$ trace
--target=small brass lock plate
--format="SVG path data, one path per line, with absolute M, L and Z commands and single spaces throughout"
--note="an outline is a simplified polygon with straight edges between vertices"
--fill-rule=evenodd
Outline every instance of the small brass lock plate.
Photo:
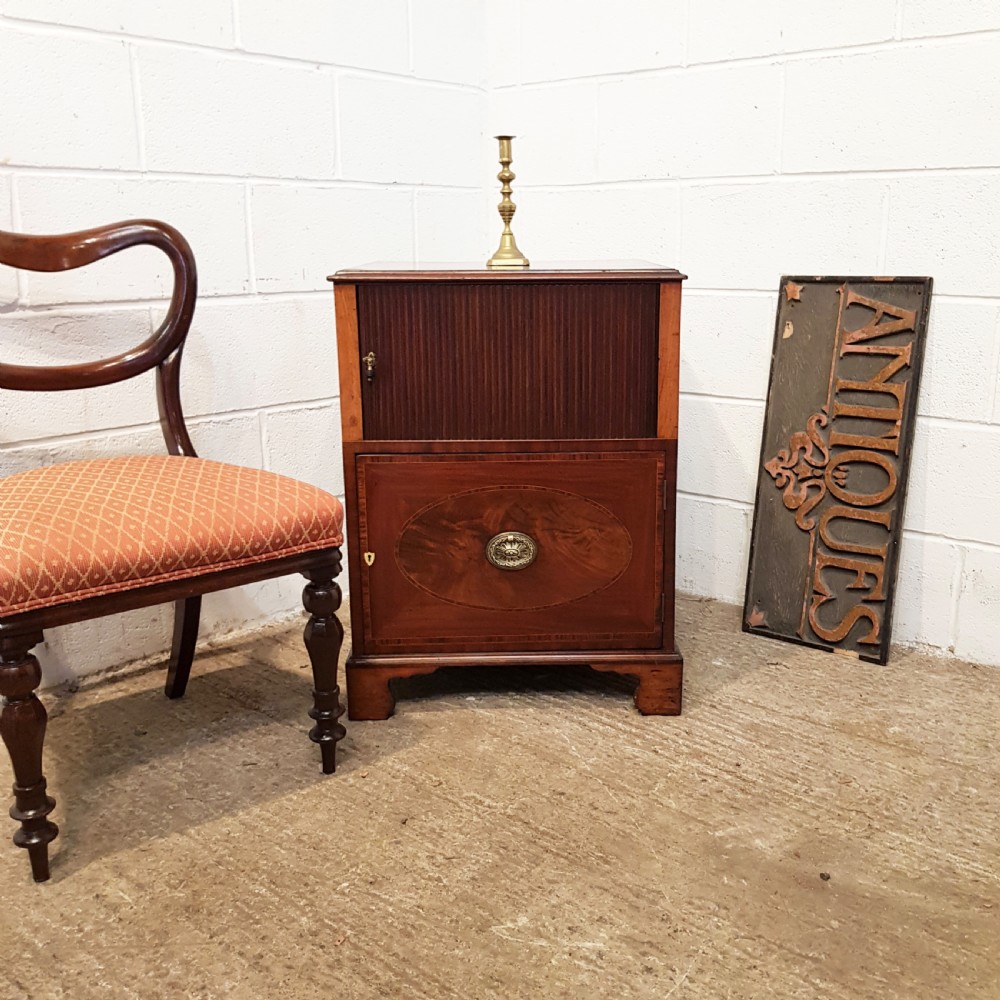
M 375 560 L 375 553 L 372 551 L 366 551 L 363 555 L 364 562 L 368 567 L 372 566 Z

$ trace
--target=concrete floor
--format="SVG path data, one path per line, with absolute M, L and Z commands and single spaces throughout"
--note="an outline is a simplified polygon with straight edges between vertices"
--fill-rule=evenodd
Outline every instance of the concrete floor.
M 296 625 L 201 654 L 186 699 L 174 704 L 162 699 L 162 670 L 128 671 L 49 697 L 48 773 L 59 825 L 51 883 L 32 885 L 24 852 L 0 847 L 0 989 L 4 998 L 479 998 L 782 998 L 946 1000 L 1000 996 L 1000 889 L 996 832 L 1000 829 L 1000 764 L 996 750 L 1000 671 L 896 650 L 887 669 L 741 635 L 733 607 L 688 599 L 680 603 L 679 632 L 687 663 L 683 717 L 640 718 L 624 684 L 604 675 L 465 671 L 413 682 L 390 722 L 350 724 L 337 775 L 324 779 L 306 734 L 309 683 Z M 0 783 L 12 780 L 4 757 Z

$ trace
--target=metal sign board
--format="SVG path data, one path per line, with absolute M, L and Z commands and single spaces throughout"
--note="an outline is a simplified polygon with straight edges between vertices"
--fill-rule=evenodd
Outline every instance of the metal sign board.
M 930 278 L 845 278 L 785 277 L 781 284 L 758 480 L 743 623 L 744 631 L 856 655 L 862 659 L 885 664 L 889 648 L 892 608 L 908 468 L 932 282 Z

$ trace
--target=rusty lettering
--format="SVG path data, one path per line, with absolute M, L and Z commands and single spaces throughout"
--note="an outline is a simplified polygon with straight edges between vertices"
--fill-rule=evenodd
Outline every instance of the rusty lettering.
M 916 310 L 909 310 L 865 296 L 847 286 L 845 317 L 851 305 L 860 305 L 873 311 L 875 314 L 866 325 L 853 331 L 842 330 L 841 348 L 878 337 L 914 330 L 916 321 Z M 883 323 L 882 318 L 887 315 L 892 316 L 893 320 Z
M 819 530 L 820 537 L 825 545 L 831 550 L 876 556 L 884 561 L 887 554 L 887 543 L 876 546 L 868 546 L 835 537 L 830 523 L 838 519 L 860 521 L 877 524 L 889 531 L 892 515 L 891 511 L 875 511 L 840 505 L 827 508 L 820 517 Z
M 858 642 L 871 645 L 877 643 L 881 628 L 881 620 L 877 611 L 873 608 L 863 605 L 854 605 L 836 625 L 828 628 L 819 623 L 817 616 L 818 607 L 827 599 L 820 596 L 814 597 L 809 612 L 809 622 L 816 635 L 830 643 L 837 643 L 844 639 L 859 620 L 867 620 L 871 627 L 867 634 L 858 638 Z
M 916 400 L 916 378 L 921 364 L 931 279 L 785 279 L 785 287 L 801 288 L 796 297 L 780 301 L 762 464 L 747 593 L 747 609 L 769 608 L 766 622 L 745 616 L 746 629 L 846 649 L 884 662 L 888 647 L 889 608 L 898 555 L 899 518 Z M 776 486 L 782 493 L 783 506 L 795 516 L 767 530 L 771 546 L 784 539 L 789 552 L 757 552 L 761 498 Z M 789 600 L 776 591 L 797 586 L 789 566 L 796 558 L 803 562 L 799 585 L 799 618 L 791 619 Z M 828 380 L 811 377 L 811 368 L 826 352 Z M 780 330 L 794 322 L 795 338 L 781 338 Z M 776 402 L 777 389 L 787 395 Z M 772 423 L 772 405 L 779 409 Z
M 851 450 L 840 453 L 827 468 L 825 475 L 825 482 L 831 494 L 842 502 L 862 507 L 869 507 L 881 504 L 892 497 L 896 489 L 897 481 L 897 472 L 891 460 L 879 452 L 863 450 Z M 851 492 L 844 487 L 849 475 L 847 467 L 853 464 L 866 464 L 880 468 L 887 475 L 887 484 L 876 493 Z

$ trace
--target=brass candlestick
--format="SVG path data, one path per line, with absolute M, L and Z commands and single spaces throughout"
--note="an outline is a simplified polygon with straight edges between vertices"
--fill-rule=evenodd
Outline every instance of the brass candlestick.
M 516 211 L 516 206 L 511 197 L 511 182 L 517 176 L 509 169 L 512 161 L 511 148 L 511 140 L 515 137 L 502 135 L 494 137 L 499 141 L 499 158 L 502 168 L 497 177 L 502 183 L 501 191 L 502 199 L 498 206 L 498 211 L 504 224 L 499 246 L 496 252 L 487 262 L 487 267 L 529 267 L 529 261 L 521 254 L 510 227 L 510 223 Z

